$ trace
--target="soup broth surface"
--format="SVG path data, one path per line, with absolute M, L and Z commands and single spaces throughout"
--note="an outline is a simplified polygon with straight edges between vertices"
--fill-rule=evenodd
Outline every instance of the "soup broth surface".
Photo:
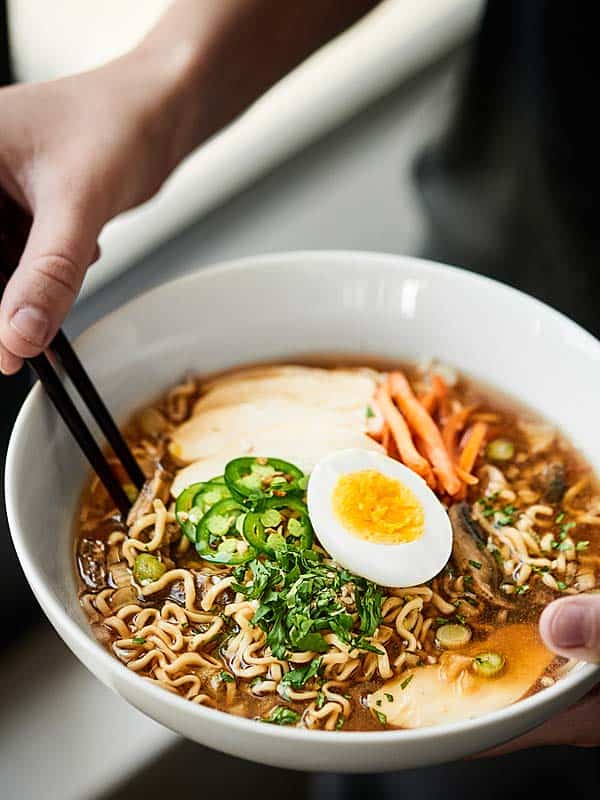
M 98 640 L 131 671 L 193 702 L 269 723 L 329 730 L 369 730 L 430 725 L 480 715 L 550 686 L 570 665 L 546 651 L 536 631 L 542 608 L 557 597 L 597 590 L 600 561 L 600 491 L 590 467 L 559 431 L 527 408 L 443 366 L 339 360 L 309 360 L 326 368 L 305 376 L 274 364 L 212 378 L 189 378 L 134 415 L 123 432 L 149 480 L 140 494 L 119 474 L 134 503 L 129 519 L 123 521 L 97 478 L 85 490 L 76 522 L 75 561 L 82 605 Z M 265 441 L 275 442 L 269 452 L 255 453 L 266 472 L 257 489 L 278 497 L 277 481 L 282 481 L 281 501 L 296 476 L 270 471 L 261 461 L 312 448 L 311 426 L 324 406 L 342 421 L 339 432 L 402 461 L 399 444 L 373 393 L 355 419 L 345 406 L 343 381 L 331 401 L 327 374 L 341 367 L 361 367 L 375 388 L 386 383 L 388 373 L 401 368 L 419 402 L 439 432 L 461 486 L 449 496 L 438 471 L 432 470 L 433 487 L 453 522 L 453 555 L 443 571 L 425 584 L 397 589 L 378 587 L 334 564 L 315 538 L 307 557 L 300 532 L 279 550 L 282 530 L 303 529 L 303 484 L 298 484 L 296 505 L 282 508 L 261 524 L 274 547 L 244 562 L 247 507 L 225 535 L 219 529 L 224 516 L 202 516 L 231 495 L 221 477 L 226 462 L 248 453 L 243 421 L 271 415 Z M 198 481 L 203 487 L 190 510 L 178 515 L 175 499 L 211 461 L 212 433 L 201 426 L 209 419 L 222 420 L 228 435 L 215 446 L 215 473 Z M 237 547 L 231 564 L 222 563 L 222 536 Z M 314 432 L 315 448 L 335 441 L 332 431 Z M 415 448 L 427 460 L 427 446 L 411 428 Z M 201 530 L 208 531 L 203 550 L 197 542 Z M 309 417 L 299 413 L 301 403 L 311 405 Z M 277 434 L 288 437 L 277 453 Z M 198 461 L 187 458 L 197 448 Z

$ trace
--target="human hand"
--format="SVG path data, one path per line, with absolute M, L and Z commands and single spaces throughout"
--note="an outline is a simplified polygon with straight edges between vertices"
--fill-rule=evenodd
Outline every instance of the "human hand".
M 97 238 L 103 225 L 115 215 L 142 202 L 154 194 L 182 155 L 175 125 L 169 115 L 170 90 L 176 70 L 163 63 L 158 71 L 144 52 L 134 52 L 99 69 L 68 78 L 41 84 L 17 85 L 0 90 L 0 190 L 30 214 L 34 221 L 19 266 L 5 291 L 0 308 L 0 369 L 8 374 L 18 371 L 23 358 L 38 354 L 53 338 L 78 292 L 88 266 L 98 257 Z
M 581 595 L 557 600 L 545 609 L 540 620 L 540 632 L 547 647 L 558 655 L 600 664 L 600 594 Z M 578 702 L 523 736 L 480 755 L 487 756 L 501 755 L 518 750 L 549 745 L 569 745 L 583 747 L 600 746 L 600 684 Z

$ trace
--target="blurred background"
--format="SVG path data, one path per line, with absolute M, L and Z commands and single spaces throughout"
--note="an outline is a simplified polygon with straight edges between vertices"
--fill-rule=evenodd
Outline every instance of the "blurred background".
M 65 330 L 72 338 L 100 317 L 147 288 L 216 261 L 268 251 L 329 248 L 375 250 L 428 256 L 496 277 L 546 300 L 598 335 L 594 209 L 593 130 L 582 113 L 595 93 L 593 27 L 576 8 L 534 0 L 386 0 L 361 22 L 313 56 L 225 130 L 185 161 L 155 199 L 109 224 L 101 239 L 103 256 L 91 272 Z M 532 771 L 539 789 L 587 793 L 600 785 L 600 753 L 556 748 L 393 775 L 344 778 L 291 773 L 238 761 L 188 743 L 139 714 L 91 677 L 56 636 L 35 603 L 14 556 L 3 510 L 2 483 L 0 487 L 0 609 L 3 643 L 0 653 L 0 797 L 76 800 L 164 797 L 164 792 L 221 789 L 225 770 L 231 794 L 238 787 L 247 797 L 284 789 L 288 798 L 394 797 L 405 790 L 415 799 L 453 798 L 484 790 L 489 799 L 530 795 Z M 99 64 L 133 46 L 162 12 L 168 1 L 82 3 L 77 0 L 54 0 L 50 7 L 35 0 L 0 0 L 0 84 L 53 78 Z M 30 384 L 26 372 L 0 381 L 0 463 L 2 467 L 12 424 Z

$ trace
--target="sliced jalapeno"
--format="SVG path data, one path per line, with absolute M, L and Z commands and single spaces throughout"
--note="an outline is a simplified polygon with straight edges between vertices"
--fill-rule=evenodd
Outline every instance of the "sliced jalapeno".
M 255 557 L 256 551 L 243 537 L 243 521 L 248 510 L 236 500 L 230 497 L 218 502 L 203 516 L 197 528 L 195 544 L 198 554 L 205 560 L 213 562 L 234 565 L 245 563 Z
M 302 471 L 294 465 L 282 460 L 271 458 L 242 457 L 230 461 L 225 468 L 225 481 L 232 494 L 243 499 L 258 500 L 271 497 L 284 497 L 290 493 L 302 491 L 306 488 L 305 483 L 306 479 Z
M 196 542 L 198 524 L 209 509 L 223 499 L 230 498 L 231 494 L 227 486 L 210 480 L 210 482 L 201 482 L 190 485 L 177 497 L 175 512 L 177 520 L 183 532 L 192 542 Z
M 280 498 L 276 497 L 266 500 L 260 511 L 255 511 L 247 514 L 244 523 L 244 535 L 248 542 L 258 551 L 273 555 L 278 548 L 287 543 L 295 544 L 299 549 L 305 550 L 310 549 L 313 541 L 313 531 L 305 504 L 299 499 L 292 497 Z

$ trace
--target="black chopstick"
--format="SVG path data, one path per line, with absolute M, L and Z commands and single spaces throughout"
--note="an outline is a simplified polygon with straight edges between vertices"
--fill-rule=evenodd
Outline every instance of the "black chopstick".
M 37 375 L 58 412 L 73 435 L 90 464 L 101 480 L 121 514 L 125 517 L 130 510 L 131 502 L 62 383 L 51 362 L 45 354 L 25 359 Z M 145 482 L 144 474 L 118 429 L 113 419 L 64 333 L 60 330 L 47 348 L 59 359 L 65 371 L 112 448 L 132 482 L 139 491 Z M 0 288 L 8 282 L 8 275 L 13 271 L 0 262 Z
M 122 516 L 126 518 L 131 507 L 131 502 L 97 443 L 91 434 L 79 412 L 62 384 L 49 359 L 43 354 L 26 360 L 38 377 L 53 404 L 77 442 L 93 469 L 99 477 Z
M 143 472 L 121 434 L 112 417 L 63 331 L 59 330 L 52 342 L 49 349 L 58 357 L 64 369 L 116 455 L 132 482 L 138 490 L 142 488 L 146 480 Z

